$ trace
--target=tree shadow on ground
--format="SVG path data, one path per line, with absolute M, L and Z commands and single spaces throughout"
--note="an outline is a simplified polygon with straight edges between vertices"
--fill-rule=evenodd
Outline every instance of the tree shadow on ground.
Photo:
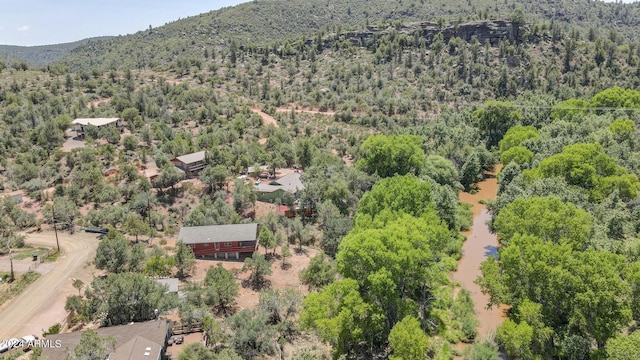
M 242 280 L 241 284 L 243 288 L 250 288 L 251 290 L 258 291 L 265 289 L 271 288 L 271 281 L 267 279 L 263 278 L 258 280 L 256 280 L 249 278 L 250 279 L 246 279 Z

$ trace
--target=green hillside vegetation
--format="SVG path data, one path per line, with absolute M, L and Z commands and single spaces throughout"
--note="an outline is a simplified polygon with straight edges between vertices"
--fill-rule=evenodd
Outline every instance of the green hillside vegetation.
M 639 6 L 588 2 L 562 16 L 523 20 L 517 5 L 499 4 L 465 13 L 466 6 L 405 1 L 380 3 L 367 28 L 362 11 L 375 2 L 334 2 L 304 1 L 259 1 L 175 22 L 162 27 L 77 47 L 67 58 L 38 70 L 29 66 L 0 66 L 0 189 L 22 191 L 44 208 L 35 214 L 6 199 L 0 218 L 1 236 L 20 246 L 19 230 L 50 226 L 54 219 L 64 231 L 76 231 L 79 226 L 109 227 L 109 233 L 99 246 L 94 265 L 110 273 L 106 279 L 95 279 L 85 293 L 70 298 L 66 306 L 78 322 L 121 322 L 132 316 L 141 321 L 153 317 L 152 308 L 176 309 L 184 322 L 204 321 L 208 345 L 189 350 L 192 358 L 250 358 L 279 354 L 286 346 L 313 339 L 329 344 L 336 358 L 453 358 L 460 342 L 475 343 L 472 354 L 495 354 L 497 346 L 515 359 L 614 358 L 637 342 L 640 284 L 640 210 L 638 203 L 640 164 L 637 127 L 640 117 L 640 50 L 633 18 L 622 14 L 636 12 Z M 448 279 L 461 255 L 462 231 L 470 226 L 470 210 L 457 199 L 460 190 L 472 191 L 500 159 L 505 163 L 499 176 L 499 196 L 488 204 L 493 214 L 492 226 L 502 243 L 498 258 L 485 261 L 479 283 L 495 305 L 510 305 L 509 317 L 493 339 L 478 339 L 471 296 Z M 251 273 L 248 286 L 262 290 L 257 308 L 237 311 L 235 277 L 225 269 L 211 267 L 204 282 L 188 281 L 194 258 L 183 244 L 174 249 L 140 244 L 163 242 L 184 226 L 242 223 L 260 221 L 261 251 L 246 261 L 244 270 Z M 236 176 L 246 168 L 261 165 L 274 169 L 302 166 L 304 188 L 298 203 L 316 209 L 316 216 L 291 219 L 273 213 L 256 220 L 256 189 Z M 312 291 L 305 299 L 296 291 L 268 289 L 269 264 L 279 243 L 300 249 L 310 246 L 323 251 L 300 276 Z M 153 277 L 178 275 L 186 280 L 184 300 L 168 297 L 151 284 L 143 283 L 154 297 L 130 315 L 119 310 L 128 307 L 125 294 L 137 294 L 134 282 L 144 282 L 142 274 Z M 82 117 L 122 117 L 126 130 L 88 128 L 80 148 L 62 150 L 72 119 Z M 205 164 L 198 181 L 186 181 L 169 159 L 195 151 L 205 151 Z M 618 10 L 619 26 L 598 32 L 582 26 L 594 8 L 603 22 Z M 466 20 L 492 18 L 492 7 L 505 5 L 505 19 L 464 25 Z M 157 165 L 158 175 L 152 182 L 144 174 L 150 159 Z M 299 359 L 314 359 L 315 345 L 300 350 Z M 257 18 L 269 22 L 282 33 L 258 26 Z M 447 9 L 428 17 L 420 14 L 430 7 Z M 294 207 L 293 195 L 276 201 Z M 258 115 L 259 110 L 273 117 L 275 124 Z M 435 21 L 421 28 L 412 21 Z M 316 26 L 303 20 L 318 15 Z
M 602 35 L 614 28 L 625 40 L 640 41 L 636 28 L 640 23 L 640 5 L 608 3 L 588 0 L 572 1 L 565 0 L 559 1 L 547 0 L 523 4 L 517 1 L 491 2 L 475 0 L 464 1 L 434 2 L 418 0 L 367 0 L 309 1 L 259 0 L 176 21 L 159 28 L 141 31 L 131 36 L 113 38 L 102 42 L 93 42 L 74 50 L 72 55 L 63 61 L 66 65 L 75 70 L 81 68 L 88 70 L 96 66 L 108 71 L 113 67 L 146 68 L 164 67 L 179 57 L 189 58 L 206 50 L 211 53 L 220 47 L 228 48 L 233 40 L 239 46 L 260 48 L 279 47 L 286 41 L 300 43 L 318 36 L 325 36 L 353 30 L 365 30 L 368 25 L 386 27 L 388 23 L 405 24 L 429 21 L 442 26 L 454 26 L 463 22 L 505 19 L 516 11 L 520 11 L 519 20 L 553 29 L 553 35 L 560 31 L 568 32 L 571 28 L 592 29 Z
M 96 37 L 68 43 L 34 46 L 0 45 L 0 62 L 7 64 L 19 64 L 25 61 L 29 66 L 38 68 L 59 60 L 70 54 L 73 49 L 85 44 L 102 41 L 109 39 L 111 37 Z

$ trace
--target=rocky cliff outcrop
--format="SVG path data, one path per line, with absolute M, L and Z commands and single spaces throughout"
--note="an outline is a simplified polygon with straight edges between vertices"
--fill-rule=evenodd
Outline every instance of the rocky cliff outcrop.
M 437 34 L 442 33 L 444 39 L 447 43 L 451 38 L 457 37 L 468 42 L 475 36 L 481 44 L 488 42 L 492 46 L 497 46 L 502 39 L 513 43 L 517 43 L 521 41 L 524 33 L 523 29 L 517 24 L 510 21 L 502 20 L 492 20 L 490 21 L 479 21 L 463 23 L 455 25 L 443 27 L 433 22 L 422 22 L 403 25 L 395 30 L 400 33 L 418 35 L 425 38 L 428 44 L 432 43 Z M 355 45 L 359 46 L 363 46 L 377 36 L 386 34 L 393 30 L 389 28 L 382 29 L 376 26 L 370 26 L 364 31 L 351 31 L 343 34 L 344 37 Z

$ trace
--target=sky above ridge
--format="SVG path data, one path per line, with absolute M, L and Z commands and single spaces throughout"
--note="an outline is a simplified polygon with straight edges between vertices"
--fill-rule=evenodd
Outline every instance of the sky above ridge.
M 173 21 L 224 7 L 237 5 L 248 0 L 109 0 L 96 1 L 92 0 L 0 0 L 0 45 L 36 46 L 72 42 L 92 37 L 125 35 L 148 29 L 149 25 L 157 27 Z

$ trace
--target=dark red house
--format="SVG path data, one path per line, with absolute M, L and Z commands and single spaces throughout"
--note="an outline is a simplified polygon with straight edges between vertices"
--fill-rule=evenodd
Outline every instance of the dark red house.
M 257 223 L 247 224 L 219 225 L 205 226 L 185 227 L 181 228 L 177 241 L 182 241 L 189 246 L 197 257 L 212 256 L 215 258 L 232 258 L 239 259 L 241 254 L 251 254 L 257 249 Z

